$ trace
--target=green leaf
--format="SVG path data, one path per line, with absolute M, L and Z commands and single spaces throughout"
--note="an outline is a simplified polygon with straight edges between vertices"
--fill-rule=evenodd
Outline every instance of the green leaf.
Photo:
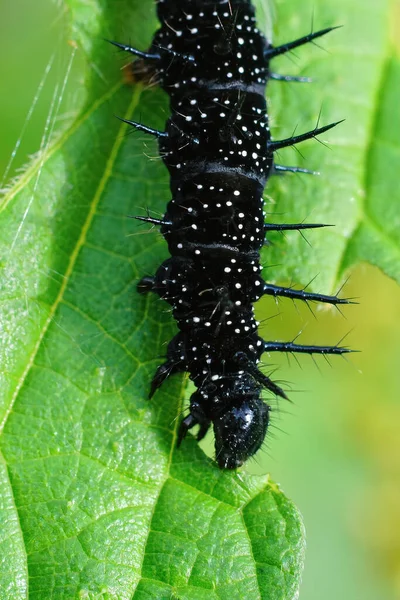
M 146 399 L 150 379 L 175 328 L 164 303 L 137 295 L 134 287 L 140 277 L 153 272 L 167 254 L 164 242 L 125 217 L 149 207 L 161 215 L 169 196 L 168 179 L 160 161 L 147 159 L 158 155 L 155 144 L 139 135 L 131 136 L 112 114 L 139 119 L 161 129 L 168 111 L 167 100 L 160 90 L 124 87 L 120 79 L 119 58 L 102 39 L 132 40 L 141 48 L 147 48 L 156 24 L 152 1 L 68 0 L 73 38 L 86 58 L 85 102 L 75 123 L 36 159 L 3 200 L 0 214 L 2 270 L 0 325 L 2 332 L 0 386 L 1 456 L 0 465 L 0 584 L 3 598 L 180 598 L 263 598 L 283 600 L 297 597 L 304 552 L 304 533 L 297 509 L 267 477 L 220 472 L 189 437 L 180 450 L 175 449 L 176 429 L 182 409 L 185 381 L 169 381 L 150 404 Z M 400 73 L 399 62 L 388 37 L 388 1 L 358 7 L 342 0 L 306 3 L 278 0 L 274 39 L 278 44 L 308 31 L 313 5 L 318 26 L 344 23 L 345 27 L 322 42 L 329 54 L 308 46 L 298 51 L 298 66 L 283 56 L 276 61 L 276 71 L 308 74 L 318 79 L 312 87 L 271 82 L 268 90 L 275 138 L 313 127 L 322 105 L 323 123 L 345 117 L 347 122 L 328 136 L 332 152 L 315 142 L 302 145 L 307 167 L 322 170 L 321 178 L 286 177 L 270 183 L 267 192 L 275 218 L 290 222 L 304 219 L 337 224 L 334 229 L 309 233 L 312 249 L 296 234 L 275 238 L 273 248 L 266 249 L 265 262 L 281 265 L 268 270 L 269 279 L 306 282 L 320 272 L 315 288 L 329 292 L 355 262 L 367 259 L 399 279 L 398 190 L 393 178 L 400 145 L 396 96 Z M 298 157 L 282 150 L 282 162 Z
M 140 277 L 153 271 L 167 255 L 165 243 L 154 233 L 147 234 L 126 216 L 146 206 L 161 213 L 169 196 L 167 174 L 160 161 L 150 161 L 143 151 L 143 136 L 127 136 L 127 128 L 112 115 L 139 119 L 161 128 L 167 112 L 167 99 L 159 90 L 125 87 L 120 80 L 119 59 L 102 38 L 135 39 L 140 47 L 147 47 L 156 24 L 150 3 L 69 1 L 73 38 L 87 57 L 86 100 L 74 124 L 40 154 L 2 201 L 0 217 L 2 255 L 0 413 L 1 430 L 0 493 L 0 595 L 6 599 L 137 598 L 215 599 L 266 598 L 281 600 L 297 597 L 304 554 L 304 531 L 298 510 L 268 478 L 220 471 L 190 436 L 181 449 L 176 450 L 176 429 L 181 415 L 185 381 L 179 378 L 169 382 L 150 404 L 146 398 L 150 379 L 175 328 L 163 302 L 136 294 L 135 285 Z M 156 157 L 157 148 L 148 144 L 147 153 Z

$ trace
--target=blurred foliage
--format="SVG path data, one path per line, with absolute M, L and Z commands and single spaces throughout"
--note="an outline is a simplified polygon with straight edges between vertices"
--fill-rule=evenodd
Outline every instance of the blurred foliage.
M 279 376 L 294 383 L 295 407 L 275 406 L 280 412 L 293 412 L 275 423 L 289 434 L 276 433 L 264 455 L 246 469 L 250 472 L 270 472 L 296 500 L 306 519 L 308 550 L 302 596 L 306 600 L 400 598 L 399 498 L 400 452 L 397 430 L 399 407 L 400 294 L 397 287 L 372 268 L 361 267 L 342 292 L 348 296 L 361 296 L 362 305 L 346 309 L 347 321 L 329 311 L 316 311 L 317 320 L 301 305 L 297 314 L 282 301 L 278 318 L 264 322 L 264 337 L 289 339 L 308 324 L 301 341 L 335 342 L 355 325 L 349 344 L 364 351 L 350 360 L 364 375 L 359 378 L 353 366 L 335 362 L 332 371 L 320 364 L 321 373 L 301 359 L 302 371 L 281 361 Z M 389 20 L 392 31 L 397 31 L 399 5 L 365 3 L 360 20 L 360 7 L 343 2 L 317 2 L 315 20 L 319 26 L 341 23 L 347 26 L 323 42 L 328 54 L 311 47 L 298 52 L 295 64 L 281 58 L 279 69 L 317 77 L 312 88 L 270 83 L 269 90 L 275 137 L 284 137 L 297 122 L 305 131 L 315 120 L 321 107 L 324 122 L 345 116 L 348 120 L 330 137 L 332 152 L 314 143 L 304 148 L 298 164 L 322 170 L 321 178 L 305 182 L 297 177 L 281 179 L 268 188 L 272 212 L 281 220 L 306 218 L 336 223 L 335 230 L 309 234 L 310 247 L 296 234 L 274 239 L 274 246 L 265 252 L 265 264 L 281 264 L 266 271 L 268 278 L 306 283 L 319 272 L 314 288 L 329 292 L 353 263 L 363 258 L 379 265 L 394 277 L 398 277 L 399 220 L 397 175 L 399 129 L 397 35 L 388 43 Z M 46 65 L 55 49 L 55 61 L 37 108 L 37 113 L 15 165 L 26 161 L 26 154 L 46 145 L 50 132 L 45 121 L 63 93 L 54 129 L 60 130 L 73 121 L 78 107 L 118 85 L 117 58 L 99 39 L 115 28 L 96 4 L 71 4 L 87 10 L 76 12 L 74 38 L 81 41 L 64 91 L 64 79 L 73 49 L 68 45 L 59 8 L 44 1 L 33 6 L 21 0 L 17 11 L 1 7 L 7 18 L 2 21 L 4 53 L 12 44 L 18 29 L 20 42 L 4 67 L 9 93 L 2 95 L 5 138 L 3 164 L 7 162 Z M 40 497 L 49 515 L 33 509 L 38 499 L 39 455 L 53 447 L 54 435 L 66 436 L 62 443 L 74 444 L 73 417 L 66 432 L 62 432 L 63 416 L 54 405 L 67 408 L 65 384 L 46 378 L 46 400 L 35 388 L 42 385 L 35 371 L 58 367 L 61 374 L 73 356 L 81 356 L 81 370 L 66 375 L 94 395 L 104 384 L 103 364 L 115 364 L 114 347 L 108 357 L 96 328 L 85 331 L 81 321 L 61 312 L 54 320 L 52 338 L 46 339 L 24 394 L 23 388 L 6 425 L 4 477 L 10 476 L 14 495 L 24 537 L 32 555 L 30 568 L 38 591 L 58 579 L 50 569 L 49 552 L 61 552 L 54 544 L 41 551 L 37 531 L 47 539 L 50 527 L 71 533 L 72 522 L 58 511 L 71 510 L 79 495 L 73 489 L 64 509 L 59 498 Z M 80 145 L 90 149 L 89 162 L 79 171 L 88 153 L 63 150 L 63 161 L 43 164 L 38 185 L 44 191 L 16 244 L 12 283 L 24 272 L 18 326 L 11 318 L 10 338 L 21 351 L 17 369 L 23 362 L 30 336 L 33 344 L 47 318 L 46 302 L 62 287 L 65 259 L 60 253 L 55 263 L 48 236 L 65 241 L 79 235 L 79 216 L 88 208 L 94 183 L 87 174 L 108 160 L 107 140 L 116 136 L 112 112 L 123 114 L 131 95 L 122 89 L 115 97 L 111 92 L 95 128 L 82 133 Z M 136 272 L 153 271 L 166 249 L 149 236 L 123 237 L 137 232 L 121 218 L 131 211 L 133 182 L 141 204 L 162 212 L 168 189 L 159 163 L 142 163 L 143 139 L 122 142 L 126 161 L 140 161 L 140 176 L 127 187 L 120 182 L 110 190 L 106 216 L 89 236 L 89 244 L 108 244 L 108 235 L 128 257 L 142 249 Z M 76 475 L 88 498 L 113 488 L 106 475 L 124 458 L 122 438 L 131 452 L 135 445 L 122 416 L 115 413 L 116 400 L 89 402 L 83 420 L 79 413 L 80 395 L 76 392 L 73 411 L 93 454 L 107 465 L 99 480 L 94 469 Z M 276 2 L 276 41 L 302 34 L 313 10 L 307 2 L 293 10 L 290 2 Z M 130 331 L 145 306 L 132 306 L 131 287 L 116 290 L 116 281 L 109 294 L 119 296 L 118 319 L 104 322 L 107 330 L 118 336 Z M 75 302 L 77 285 L 82 292 L 80 302 L 93 295 L 93 286 L 87 287 L 89 264 L 97 269 L 102 281 L 112 282 L 102 263 L 92 256 L 81 256 L 66 295 Z M 149 5 L 141 7 L 135 28 L 113 2 L 113 9 L 120 16 L 119 39 L 134 39 L 145 48 L 152 25 L 143 28 Z M 149 413 L 146 403 L 132 401 L 137 392 L 144 393 L 156 359 L 123 397 L 129 413 L 143 421 Z M 160 315 L 158 302 L 149 303 L 147 340 L 168 340 L 170 335 L 169 317 Z M 152 93 L 139 106 L 141 117 L 155 125 L 168 113 L 160 96 Z M 37 181 L 28 174 L 20 203 L 11 201 L 13 219 L 17 229 Z M 83 547 L 92 554 L 82 577 L 100 580 L 92 565 L 103 563 L 98 550 L 86 535 Z M 162 410 L 174 413 L 176 385 L 171 385 L 151 418 L 169 420 Z M 96 322 L 106 313 L 107 290 L 83 306 Z M 71 465 L 65 465 L 64 483 L 42 479 L 50 495 L 68 480 Z M 261 320 L 271 316 L 271 299 L 257 306 Z M 142 363 L 158 355 L 153 344 L 138 356 Z M 112 262 L 113 281 L 119 271 L 128 285 L 133 276 Z M 46 424 L 39 409 L 48 406 L 57 430 Z M 195 445 L 189 445 L 184 455 L 203 463 Z M 13 15 L 23 10 L 29 26 L 25 32 Z M 17 544 L 19 526 L 14 514 L 9 523 Z M 64 548 L 66 562 L 60 578 L 72 561 L 71 548 Z M 145 329 L 135 333 L 131 343 L 143 342 Z M 95 370 L 86 360 L 92 352 L 98 361 Z M 11 227 L 3 237 L 6 244 L 16 235 Z M 90 81 L 89 96 L 83 82 L 84 72 Z M 98 434 L 106 424 L 107 441 Z M 90 499 L 88 505 L 97 515 L 99 510 Z M 59 206 L 59 192 L 69 203 Z M 71 587 L 60 597 L 74 597 Z M 183 479 L 187 484 L 191 474 L 184 469 Z M 3 574 L 12 564 L 9 559 L 3 564 Z M 47 229 L 49 216 L 57 230 Z M 14 556 L 24 564 L 23 550 Z M 27 69 L 27 56 L 37 59 Z M 94 139 L 101 126 L 104 139 Z M 243 473 L 251 489 L 252 475 Z M 122 549 L 124 545 L 117 537 L 112 541 Z M 100 528 L 112 529 L 111 523 L 101 523 Z M 113 430 L 119 441 L 107 437 Z M 93 148 L 85 141 L 90 132 Z M 282 159 L 293 160 L 290 150 Z M 44 23 L 53 23 L 49 34 Z M 99 59 L 89 61 L 93 51 Z M 165 323 L 160 330 L 156 318 Z

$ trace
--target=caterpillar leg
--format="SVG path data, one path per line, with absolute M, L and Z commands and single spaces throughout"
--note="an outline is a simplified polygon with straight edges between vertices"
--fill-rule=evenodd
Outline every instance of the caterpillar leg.
M 181 360 L 177 363 L 167 358 L 167 361 L 162 364 L 158 367 L 154 376 L 152 380 L 149 395 L 149 399 L 151 399 L 159 387 L 171 376 L 179 372 L 184 372 L 186 369 L 185 365 Z
M 197 440 L 199 441 L 204 438 L 209 429 L 211 421 L 204 415 L 203 411 L 199 410 L 195 408 L 195 412 L 193 415 L 192 411 L 186 418 L 181 421 L 178 433 L 177 446 L 179 447 L 181 443 L 186 436 L 188 431 L 196 425 L 200 425 L 199 431 L 197 435 Z
M 158 367 L 152 381 L 149 397 L 150 398 L 154 395 L 155 391 L 172 375 L 181 372 L 187 371 L 185 347 L 186 343 L 184 338 L 179 332 L 170 342 L 168 345 L 167 356 L 167 360 Z
M 181 421 L 178 432 L 177 443 L 177 447 L 179 447 L 183 440 L 186 436 L 188 431 L 193 427 L 198 424 L 198 422 L 196 418 L 191 414 L 189 414 L 186 418 Z

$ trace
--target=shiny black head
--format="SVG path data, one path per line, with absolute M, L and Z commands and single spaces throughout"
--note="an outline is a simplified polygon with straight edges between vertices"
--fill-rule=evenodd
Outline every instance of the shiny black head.
M 216 459 L 220 468 L 231 469 L 239 467 L 249 458 L 256 453 L 263 443 L 267 431 L 269 420 L 269 406 L 263 402 L 261 398 L 252 398 L 250 399 L 242 398 L 242 402 L 234 404 L 213 421 L 215 437 L 215 443 Z
M 190 413 L 183 421 L 181 425 L 178 442 L 180 443 L 187 431 L 196 425 L 201 425 L 197 438 L 202 440 L 212 422 L 215 438 L 215 458 L 220 468 L 225 469 L 234 469 L 240 467 L 245 461 L 256 453 L 263 443 L 268 428 L 270 408 L 261 398 L 262 387 L 255 380 L 252 375 L 241 370 L 227 374 L 210 378 L 191 396 Z
M 270 407 L 261 398 L 262 387 L 254 380 L 251 374 L 241 371 L 222 376 L 207 385 L 200 391 L 201 403 L 208 419 L 213 423 L 215 438 L 215 457 L 220 468 L 231 469 L 239 467 L 259 449 L 263 442 L 268 428 Z

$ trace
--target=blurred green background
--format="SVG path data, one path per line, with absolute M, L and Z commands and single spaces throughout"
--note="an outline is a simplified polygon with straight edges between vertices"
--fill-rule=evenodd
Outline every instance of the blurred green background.
M 359 298 L 360 305 L 345 307 L 345 318 L 335 310 L 315 310 L 315 319 L 306 307 L 282 300 L 277 307 L 271 298 L 259 303 L 258 312 L 260 320 L 277 315 L 264 323 L 264 338 L 291 339 L 302 329 L 302 342 L 336 343 L 349 331 L 347 343 L 363 353 L 352 355 L 348 361 L 332 358 L 330 366 L 320 359 L 317 368 L 309 357 L 300 357 L 301 369 L 293 359 L 274 360 L 274 364 L 280 364 L 279 378 L 292 383 L 294 404 L 279 403 L 280 414 L 266 450 L 247 468 L 253 472 L 270 472 L 302 511 L 307 531 L 307 556 L 300 600 L 391 600 L 400 597 L 400 438 L 398 430 L 400 419 L 400 288 L 376 269 L 367 265 L 360 265 L 352 274 L 344 290 L 344 296 Z M 48 134 L 46 123 L 52 105 L 58 101 L 73 50 L 68 43 L 62 6 L 50 0 L 0 0 L 0 41 L 1 57 L 0 76 L 3 92 L 0 97 L 0 112 L 2 139 L 0 150 L 0 182 L 7 166 L 48 65 L 54 60 L 7 178 L 14 175 L 41 146 L 43 136 Z M 67 109 L 78 104 L 81 90 L 83 59 L 77 52 L 63 97 L 59 120 L 72 118 Z

